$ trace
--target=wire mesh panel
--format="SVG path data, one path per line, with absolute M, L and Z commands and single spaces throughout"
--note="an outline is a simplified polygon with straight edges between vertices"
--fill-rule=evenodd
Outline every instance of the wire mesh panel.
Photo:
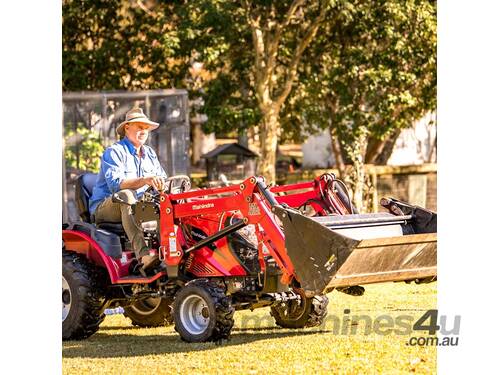
M 86 132 L 81 130 L 87 129 L 97 136 L 100 143 L 105 147 L 117 141 L 116 128 L 125 118 L 126 112 L 135 106 L 140 106 L 153 121 L 159 122 L 161 126 L 158 131 L 152 132 L 148 143 L 157 150 L 161 162 L 169 174 L 188 174 L 189 166 L 188 152 L 189 148 L 189 131 L 187 94 L 186 90 L 150 90 L 152 91 L 132 92 L 73 93 L 63 93 L 63 122 L 66 136 L 66 147 L 75 146 L 75 157 L 79 160 Z M 75 167 L 82 170 L 86 164 L 78 160 Z
M 134 92 L 115 91 L 111 92 L 69 92 L 63 93 L 63 116 L 64 152 L 66 174 L 63 170 L 63 182 L 69 176 L 69 184 L 75 175 L 85 172 L 98 172 L 100 157 L 104 149 L 118 140 L 116 128 L 125 118 L 126 113 L 135 106 L 141 107 L 150 119 L 160 123 L 160 127 L 151 133 L 147 143 L 155 149 L 162 165 L 169 175 L 184 174 L 189 175 L 189 137 L 190 136 L 188 98 L 186 90 L 169 89 Z M 63 215 L 63 220 L 75 219 L 73 192 L 71 188 L 64 192 L 62 197 L 67 196 L 63 205 L 68 210 L 68 215 Z
M 151 146 L 155 148 L 164 167 L 169 175 L 184 174 L 188 174 L 189 157 L 188 159 L 190 128 L 186 126 L 187 122 L 188 105 L 187 96 L 171 96 L 157 99 L 152 101 L 151 114 L 151 118 L 155 121 L 165 125 L 160 127 L 158 130 L 152 133 Z

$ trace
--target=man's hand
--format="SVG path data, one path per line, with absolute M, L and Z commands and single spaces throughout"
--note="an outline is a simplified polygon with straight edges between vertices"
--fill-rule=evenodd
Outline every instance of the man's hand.
M 149 177 L 143 177 L 145 184 L 149 185 L 153 187 L 158 191 L 163 191 L 165 187 L 164 179 L 162 177 L 158 176 L 153 176 Z
M 151 186 L 157 190 L 162 191 L 166 186 L 163 177 L 157 176 L 152 176 L 148 177 L 142 177 L 131 179 L 123 180 L 120 185 L 120 189 L 133 189 L 135 190 L 141 188 L 145 185 Z

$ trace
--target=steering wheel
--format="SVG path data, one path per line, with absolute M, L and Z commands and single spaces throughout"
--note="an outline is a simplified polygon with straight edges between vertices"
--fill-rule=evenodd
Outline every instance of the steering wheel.
M 174 175 L 164 179 L 165 188 L 162 192 L 168 193 L 172 193 L 173 189 L 177 188 L 180 190 L 179 192 L 190 190 L 191 186 L 190 178 L 186 175 Z M 146 189 L 145 194 L 147 193 L 156 197 L 159 193 L 153 186 L 150 186 Z M 180 180 L 180 184 L 178 186 L 174 186 L 174 182 L 176 182 Z
M 178 193 L 190 190 L 191 186 L 191 183 L 190 178 L 186 175 L 175 175 L 165 179 L 165 183 L 167 186 L 165 190 L 165 192 L 170 193 Z M 180 190 L 178 191 L 174 191 L 174 189 Z M 179 182 L 178 184 L 175 182 Z

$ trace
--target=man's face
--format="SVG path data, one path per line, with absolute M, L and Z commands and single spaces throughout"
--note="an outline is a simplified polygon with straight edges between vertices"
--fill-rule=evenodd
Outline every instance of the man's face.
M 125 125 L 125 134 L 130 141 L 135 145 L 133 146 L 139 147 L 143 145 L 146 141 L 148 137 L 150 128 L 147 124 L 139 123 L 131 123 Z

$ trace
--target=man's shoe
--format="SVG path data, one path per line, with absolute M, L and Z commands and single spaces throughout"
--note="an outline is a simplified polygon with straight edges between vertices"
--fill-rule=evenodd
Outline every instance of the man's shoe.
M 142 268 L 144 270 L 146 270 L 154 267 L 158 265 L 159 265 L 160 261 L 158 255 L 146 255 L 141 258 Z

